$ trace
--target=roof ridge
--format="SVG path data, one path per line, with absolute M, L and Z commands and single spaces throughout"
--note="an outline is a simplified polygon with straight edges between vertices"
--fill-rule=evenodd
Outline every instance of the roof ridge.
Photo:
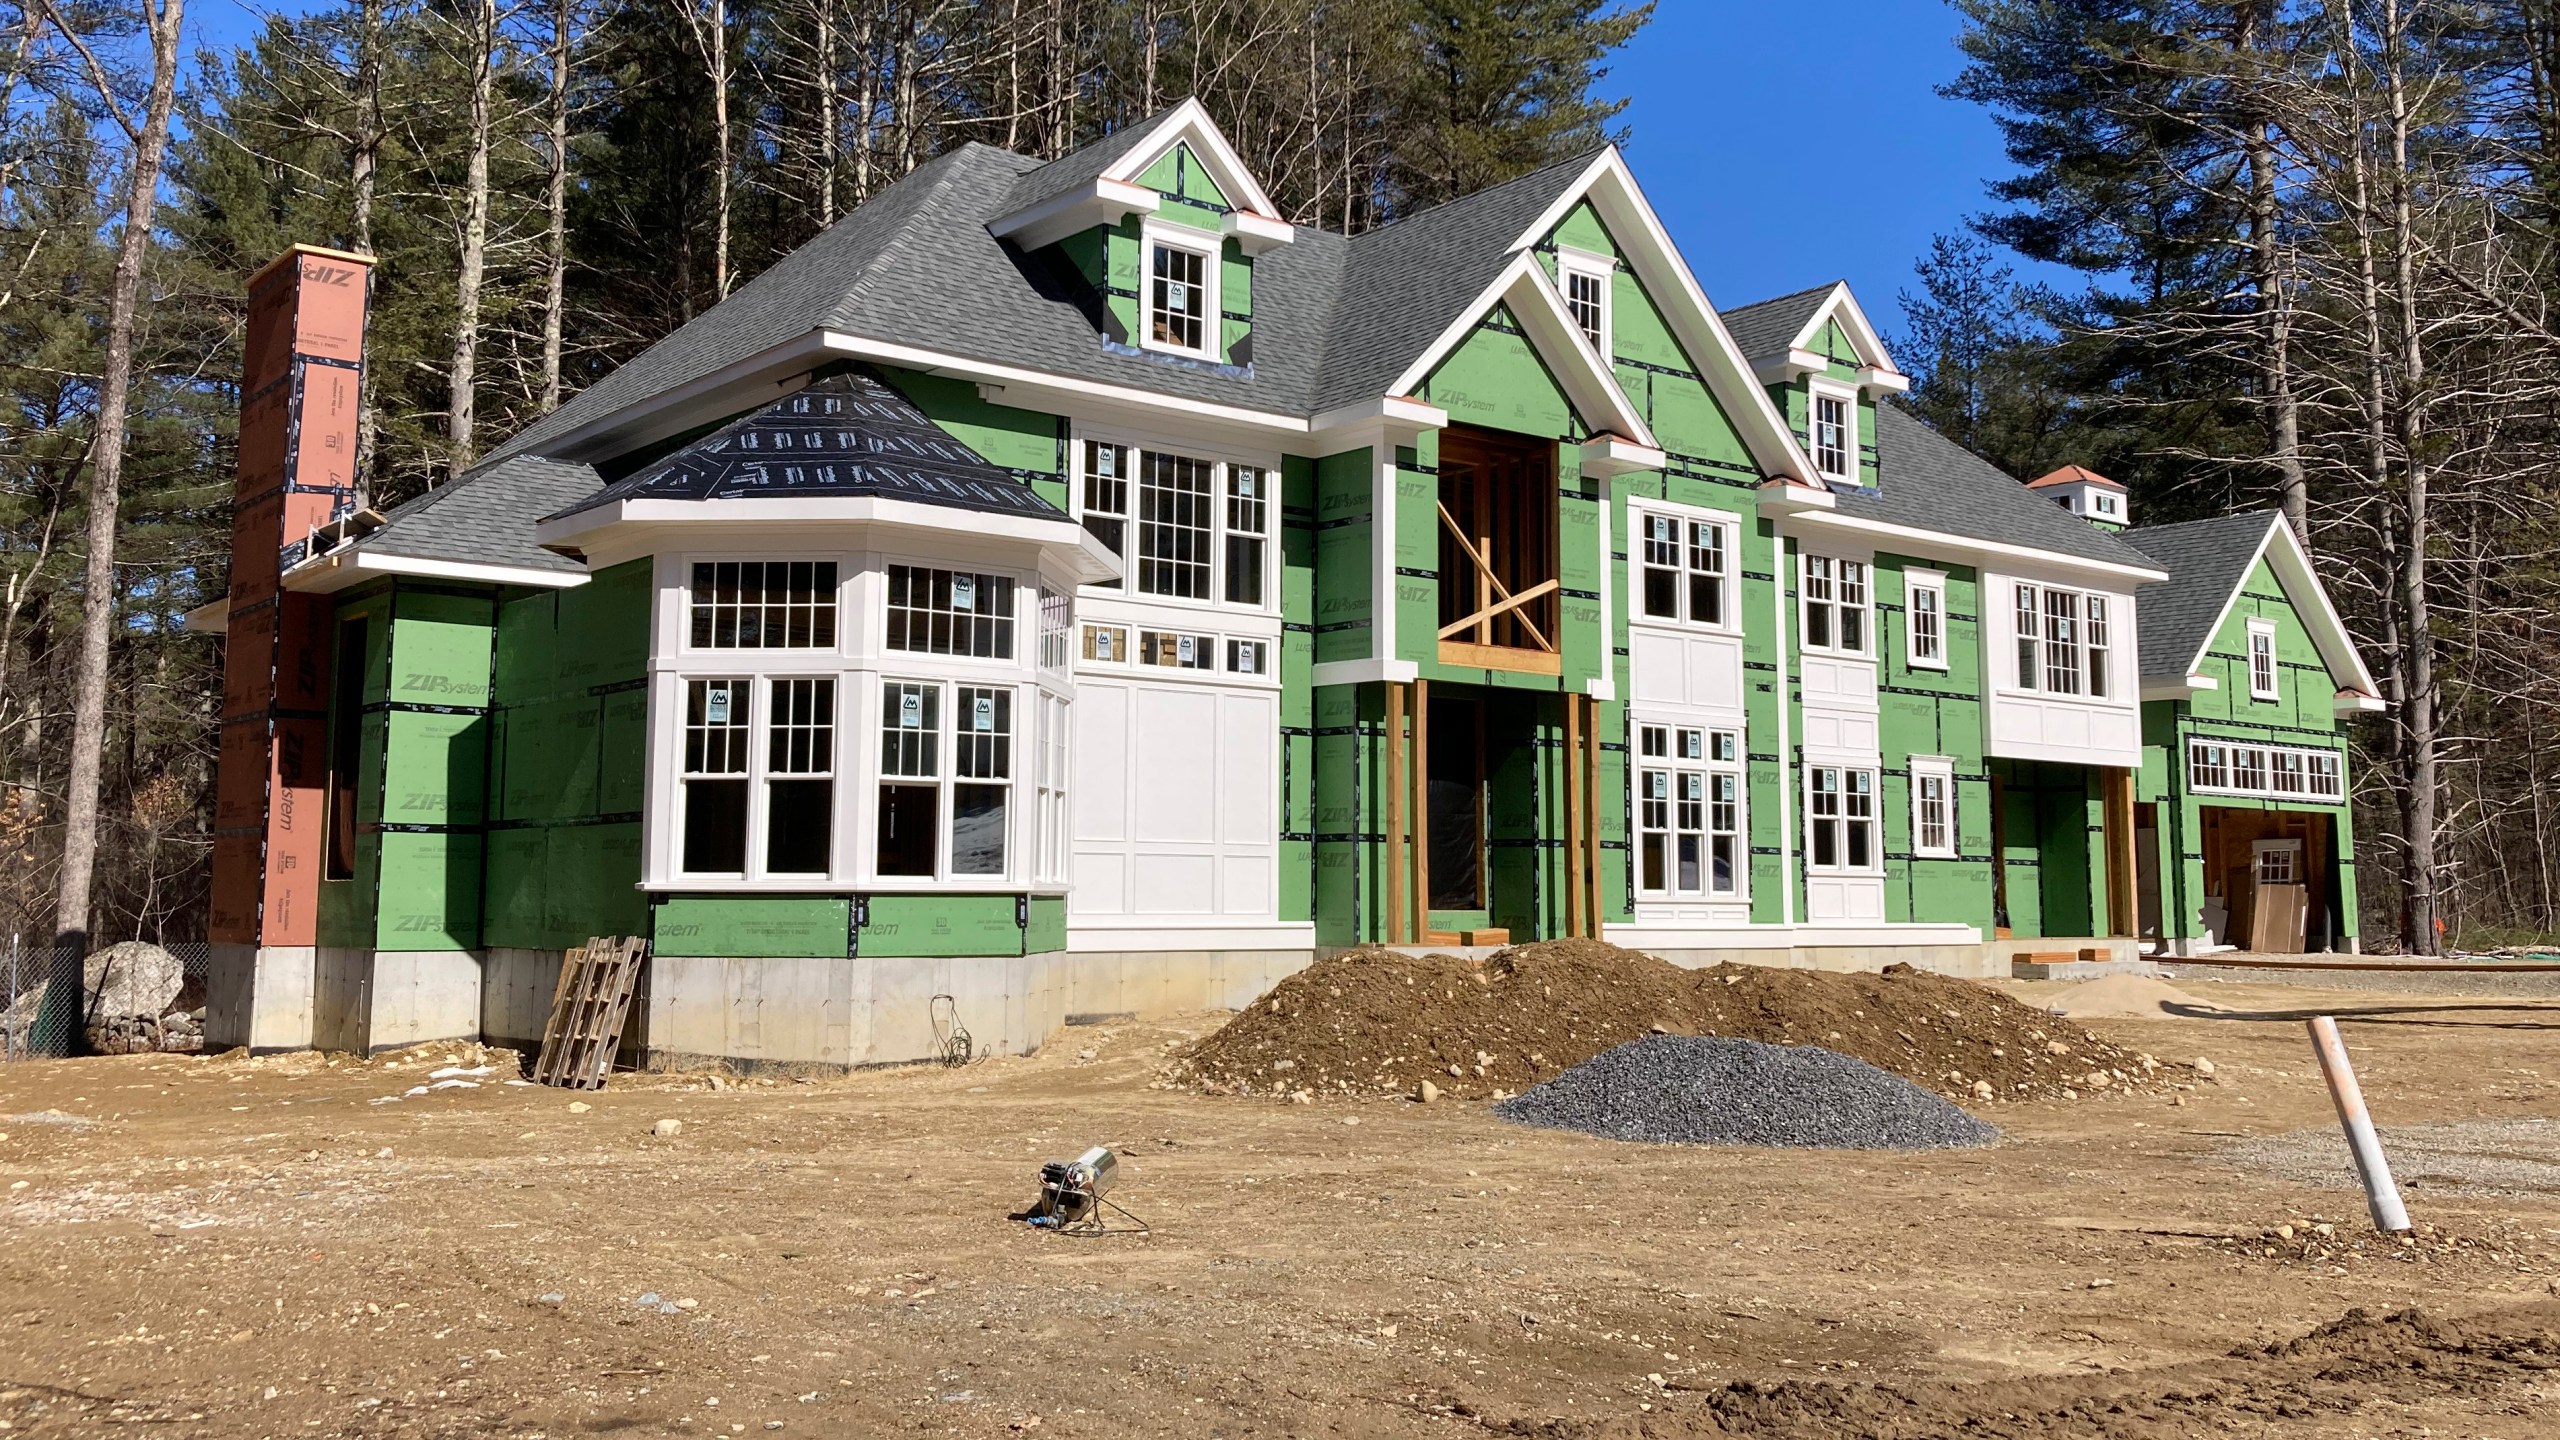
M 906 237 L 948 191 L 962 169 L 959 159 L 979 152 L 1019 159 L 1018 153 L 973 140 L 935 156 L 909 173 L 900 183 L 922 176 L 929 167 L 937 170 L 925 184 L 925 192 L 881 241 L 870 248 L 850 274 L 834 302 L 811 328 L 842 328 L 854 323 L 846 317 L 852 305 L 898 247 L 895 242 Z
M 1721 313 L 1728 316 L 1751 310 L 1777 305 L 1818 293 L 1827 293 L 1848 284 L 1844 277 L 1831 280 L 1763 299 L 1724 308 Z
M 1452 197 L 1420 210 L 1397 216 L 1356 236 L 1344 237 L 1355 243 L 1392 232 L 1398 227 L 1436 216 L 1460 206 L 1472 205 L 1557 170 L 1587 165 L 1594 156 L 1615 148 L 1614 142 L 1603 141 L 1577 154 L 1553 161 L 1465 195 Z

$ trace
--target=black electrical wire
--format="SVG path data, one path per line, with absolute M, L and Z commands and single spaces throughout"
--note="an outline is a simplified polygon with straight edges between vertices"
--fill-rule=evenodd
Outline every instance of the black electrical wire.
M 972 1035 L 958 1020 L 955 996 L 943 994 L 930 997 L 929 1015 L 936 1039 L 936 1056 L 943 1064 L 954 1068 L 967 1065 L 975 1058 Z

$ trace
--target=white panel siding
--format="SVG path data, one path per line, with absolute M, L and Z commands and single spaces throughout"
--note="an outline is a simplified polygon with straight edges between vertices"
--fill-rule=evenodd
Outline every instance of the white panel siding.
M 1116 927 L 1270 922 L 1276 919 L 1278 694 L 1265 688 L 1235 689 L 1193 681 L 1104 678 L 1090 673 L 1080 676 L 1076 704 L 1076 775 L 1069 799 L 1075 815 L 1074 887 L 1070 899 L 1071 919 L 1111 918 Z

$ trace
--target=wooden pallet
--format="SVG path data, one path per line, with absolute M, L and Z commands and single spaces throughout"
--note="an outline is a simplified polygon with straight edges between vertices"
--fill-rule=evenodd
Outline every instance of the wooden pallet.
M 542 1085 L 592 1090 L 602 1088 L 613 1063 L 647 950 L 646 939 L 594 937 L 582 949 L 569 951 L 564 959 L 544 1040 L 532 1077 Z

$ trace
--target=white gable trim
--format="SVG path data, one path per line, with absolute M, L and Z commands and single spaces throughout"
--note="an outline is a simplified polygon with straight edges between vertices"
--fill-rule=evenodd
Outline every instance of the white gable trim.
M 1782 352 L 1776 355 L 1751 357 L 1757 375 L 1765 381 L 1777 382 L 1828 369 L 1829 357 L 1811 348 L 1815 338 L 1832 319 L 1838 319 L 1847 333 L 1858 360 L 1855 383 L 1869 391 L 1900 394 L 1908 390 L 1911 382 L 1895 365 L 1876 330 L 1845 281 L 1836 283 Z
M 2269 512 L 2267 526 L 2252 557 L 2230 589 L 2194 653 L 2186 659 L 2183 669 L 2191 674 L 2200 670 L 2203 658 L 2229 618 L 2251 571 L 2262 558 L 2269 563 L 2295 610 L 2302 619 L 2340 692 L 2339 709 L 2343 712 L 2379 709 L 2378 688 L 2297 537 L 2278 512 Z
M 1102 179 L 992 222 L 987 229 L 998 240 L 1009 240 L 1025 251 L 1036 250 L 1097 226 L 1114 225 L 1130 214 L 1153 215 L 1161 205 L 1160 195 L 1144 187 Z
M 1595 156 L 1587 171 L 1517 237 L 1514 247 L 1525 251 L 1554 230 L 1579 202 L 1589 199 L 1618 243 L 1628 266 L 1661 305 L 1667 325 L 1700 370 L 1709 390 L 1732 417 L 1747 449 L 1764 473 L 1782 478 L 1797 486 L 1815 486 L 1813 464 L 1736 345 L 1634 179 L 1622 155 L 1614 145 Z
M 1507 304 L 1522 325 L 1534 350 L 1551 363 L 1570 400 L 1596 431 L 1618 435 L 1648 449 L 1658 449 L 1648 425 L 1569 314 L 1533 253 L 1523 249 L 1390 386 L 1391 395 L 1412 395 L 1475 330 L 1496 304 Z
M 1187 142 L 1208 169 L 1211 177 L 1235 208 L 1271 220 L 1278 220 L 1280 213 L 1196 97 L 1187 99 L 1162 117 L 1155 128 L 1103 172 L 1102 180 L 1134 184 L 1141 175 L 1178 144 Z

